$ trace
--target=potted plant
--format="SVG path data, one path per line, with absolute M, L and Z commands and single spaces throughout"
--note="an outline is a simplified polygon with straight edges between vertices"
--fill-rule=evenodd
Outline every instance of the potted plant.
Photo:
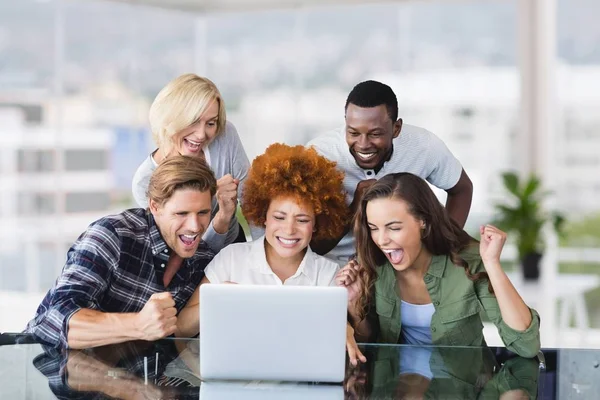
M 521 263 L 524 280 L 534 280 L 539 278 L 540 273 L 539 264 L 542 257 L 543 247 L 542 228 L 549 222 L 558 234 L 562 233 L 564 218 L 560 213 L 544 211 L 542 200 L 549 192 L 542 191 L 540 179 L 533 174 L 523 181 L 513 172 L 502 173 L 503 182 L 510 195 L 510 202 L 495 205 L 497 216 L 494 223 L 501 229 L 515 236 L 518 258 Z

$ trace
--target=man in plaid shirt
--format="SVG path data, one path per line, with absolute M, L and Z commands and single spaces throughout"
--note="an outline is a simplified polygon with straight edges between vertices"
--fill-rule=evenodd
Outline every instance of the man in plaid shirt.
M 68 251 L 66 263 L 61 274 L 38 308 L 35 316 L 28 324 L 24 332 L 33 334 L 41 343 L 54 347 L 87 348 L 134 340 L 156 340 L 175 333 L 178 313 L 185 305 L 204 276 L 204 268 L 215 255 L 201 238 L 210 221 L 211 201 L 216 192 L 216 180 L 213 173 L 203 160 L 195 157 L 176 156 L 165 160 L 153 173 L 148 190 L 149 210 L 138 208 L 102 218 L 92 223 Z

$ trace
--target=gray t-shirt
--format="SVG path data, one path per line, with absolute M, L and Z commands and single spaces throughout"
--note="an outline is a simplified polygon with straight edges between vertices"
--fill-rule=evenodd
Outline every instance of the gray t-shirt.
M 417 175 L 440 189 L 446 190 L 455 186 L 461 176 L 462 166 L 440 139 L 431 132 L 423 128 L 404 123 L 398 138 L 393 139 L 393 152 L 390 160 L 386 161 L 381 170 L 377 173 L 373 170 L 366 170 L 357 165 L 348 147 L 345 137 L 345 127 L 338 131 L 332 131 L 310 141 L 306 146 L 315 148 L 317 152 L 332 161 L 337 162 L 337 167 L 345 173 L 344 188 L 347 193 L 347 203 L 351 204 L 357 184 L 362 180 L 377 179 L 392 173 L 407 172 Z M 347 263 L 349 259 L 355 252 L 355 243 L 351 230 L 339 243 L 334 249 L 325 256 L 343 265 Z
M 206 158 L 217 179 L 229 174 L 240 181 L 238 189 L 238 197 L 241 197 L 243 186 L 249 170 L 250 164 L 236 129 L 232 123 L 227 122 L 224 132 L 217 136 L 205 150 Z M 151 154 L 139 167 L 134 175 L 132 183 L 132 191 L 134 199 L 139 206 L 144 208 L 148 207 L 148 201 L 147 194 L 150 178 L 157 165 Z M 234 215 L 231 221 L 228 232 L 224 234 L 220 234 L 215 231 L 212 222 L 203 236 L 203 240 L 210 246 L 213 251 L 218 252 L 237 238 L 239 231 L 238 221 Z M 211 221 L 218 211 L 217 199 L 213 197 L 211 217 Z

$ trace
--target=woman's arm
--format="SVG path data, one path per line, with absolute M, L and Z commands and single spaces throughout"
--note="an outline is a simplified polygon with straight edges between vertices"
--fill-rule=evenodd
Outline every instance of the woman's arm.
M 511 328 L 518 331 L 525 331 L 531 325 L 532 317 L 530 309 L 524 302 L 502 268 L 499 262 L 484 262 L 485 267 L 497 301 L 503 321 Z
M 500 263 L 500 254 L 503 246 L 506 240 L 506 233 L 493 226 L 487 225 L 480 228 L 481 237 L 480 250 L 482 261 L 488 276 L 499 306 L 502 318 L 509 327 L 515 330 L 525 331 L 531 324 L 532 318 L 529 308 L 522 299 L 504 271 Z
M 200 324 L 199 319 L 200 291 L 202 284 L 211 283 L 207 277 L 205 276 L 188 301 L 184 308 L 180 312 L 177 318 L 177 328 L 175 332 L 175 336 L 180 337 L 192 337 L 198 334 Z
M 490 225 L 480 228 L 481 237 L 480 250 L 483 265 L 488 275 L 494 294 L 489 293 L 486 281 L 480 281 L 476 286 L 478 297 L 488 316 L 498 328 L 505 345 L 511 350 L 525 357 L 534 357 L 540 349 L 539 328 L 539 315 L 527 306 L 518 293 L 503 270 L 499 260 L 501 251 L 506 239 L 506 234 L 500 230 Z

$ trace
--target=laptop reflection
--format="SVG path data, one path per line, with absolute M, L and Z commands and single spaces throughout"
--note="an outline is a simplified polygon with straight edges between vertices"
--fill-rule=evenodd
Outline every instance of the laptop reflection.
M 293 383 L 259 382 L 260 381 L 244 382 L 203 381 L 200 386 L 200 398 L 203 400 L 278 400 L 282 399 L 291 400 L 301 399 L 322 400 L 344 400 L 344 391 L 342 386 L 338 385 L 315 384 Z

